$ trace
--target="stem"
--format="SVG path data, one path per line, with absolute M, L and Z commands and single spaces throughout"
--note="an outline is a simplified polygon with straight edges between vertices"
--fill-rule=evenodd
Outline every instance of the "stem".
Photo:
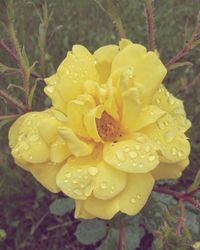
M 19 116 L 21 115 L 19 114 L 15 114 L 11 115 L 6 115 L 0 116 L 0 121 L 8 119 L 14 119 L 18 117 Z
M 119 236 L 118 242 L 118 246 L 117 249 L 120 250 L 125 250 L 125 229 L 124 225 L 122 221 L 120 221 Z
M 185 217 L 184 215 L 185 211 L 184 204 L 180 199 L 179 203 L 180 207 L 180 214 L 176 228 L 176 232 L 179 236 L 181 234 L 181 230 L 184 225 L 185 221 Z
M 24 62 L 23 56 L 20 47 L 19 42 L 18 42 L 14 28 L 13 22 L 13 18 L 11 13 L 13 8 L 12 3 L 11 6 L 7 6 L 8 27 L 9 37 L 10 35 L 10 40 L 12 44 L 14 52 L 15 52 L 15 56 L 13 56 L 17 62 L 20 68 L 23 81 L 23 88 L 24 88 L 26 104 L 28 105 L 29 87 L 29 73 Z M 12 51 L 7 51 L 11 54 L 13 54 Z
M 0 96 L 6 100 L 6 101 L 10 102 L 13 106 L 17 107 L 25 113 L 29 111 L 30 111 L 28 107 L 27 107 L 18 100 L 8 94 L 4 91 L 0 89 Z
M 126 33 L 124 28 L 122 22 L 121 18 L 119 16 L 115 19 L 116 20 L 112 22 L 116 25 L 115 26 L 120 38 L 125 38 L 126 37 Z
M 154 24 L 153 11 L 152 0 L 145 0 L 145 6 L 146 20 L 147 34 L 148 48 L 151 52 L 152 51 L 155 49 L 155 39 L 154 28 Z

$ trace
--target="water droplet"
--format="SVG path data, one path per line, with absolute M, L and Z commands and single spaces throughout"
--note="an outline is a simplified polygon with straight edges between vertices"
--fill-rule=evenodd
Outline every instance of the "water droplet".
M 164 136 L 164 137 L 167 143 L 168 142 L 169 143 L 174 139 L 175 135 L 172 131 L 167 131 Z
M 148 153 L 150 152 L 151 148 L 149 145 L 146 145 L 145 148 L 145 152 Z
M 179 151 L 178 153 L 178 157 L 182 157 L 183 154 L 182 151 Z
M 172 147 L 171 152 L 173 156 L 174 154 L 174 157 L 177 153 L 177 149 L 174 147 Z
M 175 102 L 174 98 L 171 96 L 168 98 L 168 103 L 171 105 L 173 105 Z
M 129 152 L 131 150 L 129 148 L 125 148 L 124 151 L 125 152 Z
M 26 143 L 23 144 L 23 149 L 26 150 L 30 149 L 29 148 L 29 145 Z
M 105 182 L 101 183 L 101 187 L 102 189 L 106 189 L 107 188 L 107 184 L 108 183 Z
M 140 162 L 138 165 L 139 168 L 142 168 L 143 166 L 142 162 L 141 164 Z
M 159 119 L 157 124 L 159 128 L 163 130 L 163 128 L 164 130 L 166 126 L 164 121 L 160 120 Z
M 27 121 L 27 126 L 30 126 L 32 123 L 32 121 L 30 120 Z
M 78 182 L 78 180 L 77 179 L 73 179 L 72 182 L 72 183 L 77 184 Z
M 141 146 L 140 148 L 140 145 L 136 144 L 135 146 L 136 150 L 140 150 Z
M 88 171 L 90 175 L 94 176 L 98 173 L 98 169 L 95 167 L 90 167 Z
M 143 155 L 141 155 L 140 158 L 144 159 L 145 156 Z
M 46 92 L 53 93 L 54 89 L 54 87 L 52 86 L 47 86 L 45 89 L 48 91 Z
M 135 198 L 131 198 L 130 202 L 133 204 L 136 203 L 136 199 Z
M 65 179 L 64 182 L 67 183 L 68 181 L 68 179 Z
M 74 192 L 74 194 L 79 195 L 79 196 L 83 194 L 82 193 L 81 190 L 77 189 L 75 189 Z
M 40 137 L 36 134 L 32 135 L 31 135 L 29 139 L 30 139 L 30 141 L 34 142 L 38 140 L 39 138 Z
M 71 177 L 71 172 L 70 174 L 69 172 L 65 174 L 66 179 L 67 178 Z
M 155 155 L 151 155 L 148 157 L 149 161 L 154 161 L 156 159 Z
M 133 151 L 132 150 L 129 154 L 130 158 L 133 159 L 137 157 L 137 153 Z
M 155 100 L 158 105 L 161 101 L 160 98 L 156 98 L 156 100 Z
M 119 150 L 116 151 L 116 158 L 117 156 L 118 160 L 123 161 L 125 160 L 125 156 L 123 151 Z
M 142 194 L 137 194 L 136 198 L 137 196 L 137 200 L 138 198 L 140 200 L 142 196 L 140 195 Z

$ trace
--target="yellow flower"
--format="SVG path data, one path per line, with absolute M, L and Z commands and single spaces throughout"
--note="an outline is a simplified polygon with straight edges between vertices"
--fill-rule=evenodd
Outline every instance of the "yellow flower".
M 45 80 L 47 84 L 44 91 L 51 99 L 53 104 L 52 108 L 42 112 L 34 112 L 23 115 L 12 126 L 9 133 L 9 140 L 13 155 L 17 164 L 32 173 L 39 182 L 52 192 L 57 192 L 61 191 L 76 201 L 75 217 L 92 218 L 97 217 L 110 220 L 118 211 L 131 215 L 137 214 L 145 204 L 152 190 L 155 179 L 172 178 L 178 178 L 188 163 L 188 157 L 190 150 L 190 145 L 184 133 L 191 126 L 186 117 L 182 101 L 170 94 L 163 85 L 162 81 L 166 74 L 166 69 L 159 59 L 156 52 L 147 52 L 145 47 L 138 44 L 134 44 L 128 40 L 121 40 L 119 46 L 109 45 L 98 49 L 93 55 L 83 46 L 75 45 L 61 64 L 55 74 Z

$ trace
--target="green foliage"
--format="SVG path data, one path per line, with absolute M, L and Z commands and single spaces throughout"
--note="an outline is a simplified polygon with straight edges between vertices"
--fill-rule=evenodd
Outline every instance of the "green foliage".
M 81 221 L 77 228 L 76 232 L 75 234 L 79 242 L 86 245 L 90 244 L 94 244 L 98 241 L 102 239 L 106 234 L 106 228 L 105 223 L 96 219 L 92 219 L 94 220 L 87 220 Z
M 74 200 L 73 200 L 70 198 L 60 198 L 53 201 L 53 203 L 49 206 L 51 214 L 57 215 L 59 216 L 63 216 L 63 215 L 68 213 L 74 209 Z

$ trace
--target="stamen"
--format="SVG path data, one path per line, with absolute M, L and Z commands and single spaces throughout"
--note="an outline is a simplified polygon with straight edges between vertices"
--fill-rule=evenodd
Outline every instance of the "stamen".
M 113 141 L 121 135 L 121 132 L 120 127 L 118 122 L 114 120 L 112 116 L 111 116 L 107 113 L 104 111 L 100 119 L 96 119 L 97 129 L 100 137 L 105 141 Z

